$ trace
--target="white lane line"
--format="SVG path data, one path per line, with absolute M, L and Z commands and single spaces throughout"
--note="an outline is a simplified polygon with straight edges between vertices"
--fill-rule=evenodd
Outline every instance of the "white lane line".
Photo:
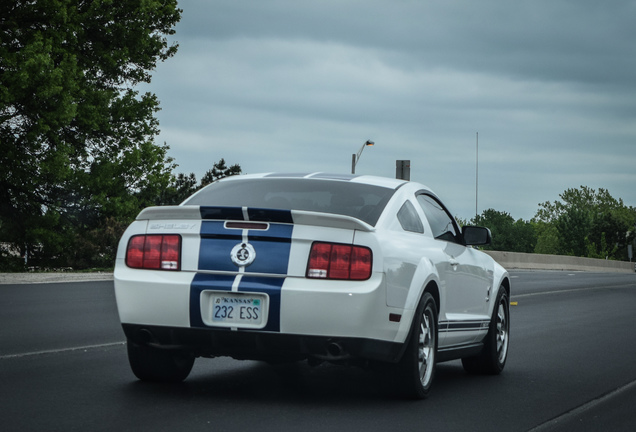
M 636 287 L 634 284 L 622 284 L 620 285 L 613 285 L 576 288 L 570 289 L 560 290 L 546 291 L 530 293 L 512 295 L 511 298 L 532 297 L 530 296 L 548 295 L 566 293 L 576 292 L 580 291 L 601 290 L 605 289 L 626 288 L 632 288 Z
M 21 353 L 4 355 L 0 355 L 0 360 L 33 356 L 40 355 L 53 354 L 69 352 L 77 351 L 82 350 L 89 350 L 102 348 L 106 348 L 116 346 L 122 346 L 126 344 L 126 342 L 117 342 L 113 343 L 101 344 L 67 348 L 49 350 L 35 351 L 37 352 Z
M 598 398 L 592 400 L 559 416 L 552 419 L 529 430 L 528 432 L 547 432 L 556 428 L 563 422 L 575 419 L 579 416 L 601 404 L 604 403 L 621 394 L 636 388 L 636 381 L 633 381 L 616 389 Z

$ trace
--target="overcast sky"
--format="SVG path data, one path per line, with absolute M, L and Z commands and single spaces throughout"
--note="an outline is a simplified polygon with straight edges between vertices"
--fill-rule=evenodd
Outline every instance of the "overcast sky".
M 534 216 L 541 202 L 557 200 L 564 189 L 581 187 L 604 188 L 627 205 L 636 206 L 636 0 L 529 0 L 525 1 L 469 0 L 333 0 L 311 1 L 287 0 L 181 0 L 182 18 L 172 39 L 180 44 L 177 55 L 158 66 L 149 89 L 161 100 L 159 143 L 167 142 L 178 165 L 177 172 L 195 173 L 199 179 L 219 158 L 241 166 L 244 173 L 273 172 L 351 172 L 351 158 L 369 138 L 376 146 L 364 149 L 355 173 L 394 177 L 396 159 L 411 160 L 411 179 L 428 185 L 441 197 L 455 215 L 468 220 L 475 215 L 476 146 L 479 133 L 479 213 L 490 207 L 527 220 Z

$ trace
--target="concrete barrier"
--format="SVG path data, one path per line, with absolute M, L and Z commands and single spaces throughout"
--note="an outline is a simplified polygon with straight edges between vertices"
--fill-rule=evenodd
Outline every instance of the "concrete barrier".
M 551 270 L 574 271 L 606 272 L 635 273 L 635 264 L 631 262 L 576 257 L 568 256 L 520 253 L 495 251 L 484 251 L 504 267 L 508 269 Z
M 519 253 L 495 251 L 483 251 L 507 269 L 577 271 L 634 273 L 636 270 L 634 262 L 612 261 L 608 260 L 552 255 Z M 0 285 L 5 284 L 40 283 L 113 280 L 113 273 L 92 273 L 44 272 L 42 273 L 0 273 Z
M 25 273 L 0 273 L 0 285 L 7 284 L 22 284 L 45 283 L 72 282 L 88 282 L 108 280 L 113 280 L 113 272 L 76 273 L 68 272 L 27 272 Z

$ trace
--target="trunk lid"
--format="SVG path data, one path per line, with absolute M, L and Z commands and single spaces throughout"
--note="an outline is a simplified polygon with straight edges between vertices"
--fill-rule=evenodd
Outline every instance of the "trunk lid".
M 176 232 L 182 234 L 184 260 L 181 268 L 186 271 L 259 274 L 277 277 L 294 276 L 303 277 L 311 245 L 314 240 L 352 243 L 355 231 L 369 232 L 375 230 L 369 224 L 350 216 L 304 211 L 249 208 L 243 207 L 177 206 L 149 207 L 138 214 L 137 221 L 148 221 L 148 231 Z

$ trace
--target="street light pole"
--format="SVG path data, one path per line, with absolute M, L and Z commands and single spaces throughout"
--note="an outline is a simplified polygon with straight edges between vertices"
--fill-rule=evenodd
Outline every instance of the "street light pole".
M 476 134 L 476 197 L 475 202 L 476 200 L 475 207 L 475 222 L 477 222 L 478 212 L 478 131 Z
M 366 146 L 373 146 L 374 142 L 370 140 L 367 140 L 356 154 L 352 154 L 352 168 L 351 173 L 355 175 L 355 168 L 360 158 L 363 151 Z

